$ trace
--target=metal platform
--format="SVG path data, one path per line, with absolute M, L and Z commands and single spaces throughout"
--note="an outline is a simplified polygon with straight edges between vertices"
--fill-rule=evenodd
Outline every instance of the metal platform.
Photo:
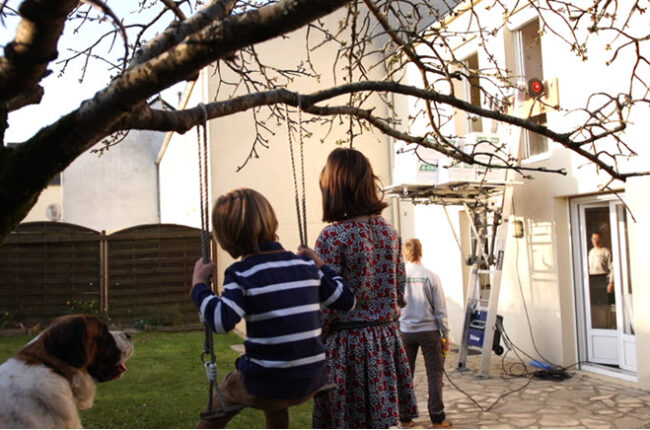
M 470 207 L 496 205 L 500 206 L 502 202 L 496 202 L 503 195 L 507 185 L 514 185 L 517 183 L 504 181 L 498 182 L 476 181 L 456 181 L 439 184 L 408 184 L 392 185 L 382 189 L 390 197 L 396 197 L 405 200 L 411 200 L 415 204 L 465 205 Z
M 459 350 L 459 370 L 466 370 L 467 357 L 471 348 L 482 350 L 481 366 L 478 377 L 488 377 L 492 352 L 504 351 L 499 344 L 499 334 L 496 330 L 497 310 L 508 226 L 511 213 L 513 185 L 519 184 L 513 181 L 490 182 L 486 181 L 455 181 L 438 184 L 410 184 L 392 185 L 383 189 L 388 196 L 410 201 L 414 204 L 433 204 L 442 205 L 453 232 L 453 226 L 445 207 L 449 205 L 460 205 L 465 208 L 471 229 L 471 246 L 470 256 L 464 262 L 470 267 L 467 294 L 465 298 L 465 316 Z M 476 328 L 472 326 L 476 312 L 482 313 L 482 322 L 479 343 L 473 342 L 470 346 L 469 341 L 476 334 Z M 490 277 L 487 298 L 483 298 L 481 290 L 482 280 L 486 276 Z M 458 236 L 454 230 L 454 237 L 461 248 Z

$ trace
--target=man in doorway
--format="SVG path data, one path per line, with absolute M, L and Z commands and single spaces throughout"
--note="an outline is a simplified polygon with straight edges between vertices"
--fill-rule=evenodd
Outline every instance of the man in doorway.
M 603 246 L 602 234 L 599 232 L 594 232 L 591 237 L 591 241 L 593 246 L 589 251 L 588 256 L 588 262 L 590 289 L 592 312 L 592 324 L 594 328 L 616 328 L 616 322 L 615 313 L 610 310 L 610 305 L 615 304 L 614 293 L 612 255 L 610 249 Z

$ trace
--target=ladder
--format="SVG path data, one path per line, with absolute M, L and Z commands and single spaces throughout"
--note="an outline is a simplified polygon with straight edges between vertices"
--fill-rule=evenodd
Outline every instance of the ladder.
M 491 205 L 464 205 L 470 221 L 472 240 L 472 252 L 466 263 L 471 266 L 465 303 L 465 312 L 463 328 L 458 357 L 458 370 L 467 370 L 466 363 L 471 341 L 481 343 L 475 334 L 482 331 L 481 360 L 480 369 L 477 375 L 481 379 L 489 377 L 491 359 L 497 321 L 498 302 L 502 277 L 506 243 L 508 236 L 512 212 L 513 182 L 515 172 L 511 169 L 507 169 L 504 188 L 499 201 L 493 201 Z M 507 127 L 507 137 L 510 154 L 517 154 L 522 130 L 517 127 Z M 485 288 L 488 297 L 481 293 L 482 280 L 489 276 L 489 289 Z M 519 96 L 515 94 L 515 109 L 519 104 Z
M 514 185 L 506 183 L 501 199 L 502 203 L 500 208 L 485 208 L 464 206 L 470 217 L 470 222 L 472 229 L 472 254 L 466 263 L 471 265 L 467 294 L 465 304 L 465 316 L 459 352 L 459 361 L 458 368 L 462 370 L 466 368 L 472 324 L 477 322 L 476 313 L 481 312 L 484 317 L 478 321 L 484 321 L 483 327 L 481 364 L 478 377 L 489 377 L 490 364 L 492 349 L 495 333 L 498 303 L 505 251 L 505 246 L 509 229 L 512 206 L 512 195 Z M 481 291 L 485 276 L 489 277 L 489 289 L 485 289 L 487 293 L 487 298 Z

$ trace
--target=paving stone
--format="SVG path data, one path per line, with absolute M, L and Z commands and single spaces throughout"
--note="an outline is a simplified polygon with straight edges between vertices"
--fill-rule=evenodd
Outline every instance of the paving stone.
M 610 409 L 602 409 L 594 412 L 597 414 L 600 415 L 615 415 L 619 413 L 618 411 Z
M 585 418 L 581 420 L 581 423 L 584 427 L 589 428 L 598 429 L 607 428 L 611 428 L 611 424 L 607 421 L 605 421 L 593 418 Z
M 630 417 L 625 417 L 623 418 L 617 419 L 613 421 L 617 428 L 631 429 L 638 428 L 647 428 L 648 420 L 643 420 L 637 419 Z
M 617 396 L 612 402 L 617 405 L 624 405 L 630 407 L 640 407 L 644 405 L 643 402 L 636 398 L 626 397 Z
M 491 406 L 496 400 L 500 400 L 487 412 L 483 411 L 451 384 L 445 381 L 444 393 L 447 415 L 456 428 L 650 428 L 650 393 L 622 384 L 617 384 L 616 380 L 590 376 L 588 372 L 576 371 L 573 377 L 562 382 L 534 380 L 527 381 L 520 378 L 502 378 L 501 362 L 493 359 L 492 377 L 482 379 L 476 378 L 476 371 L 480 366 L 480 356 L 469 356 L 467 362 L 468 372 L 458 372 L 455 367 L 456 359 L 454 353 L 447 362 L 447 373 L 454 383 L 471 396 L 484 408 Z M 426 419 L 426 377 L 422 360 L 420 355 L 415 375 L 416 392 L 421 413 Z M 421 426 L 431 425 L 424 420 Z M 521 384 L 527 384 L 523 390 Z
M 537 422 L 538 424 L 538 419 L 534 417 L 530 417 L 528 418 L 513 418 L 509 419 L 506 421 L 510 426 L 511 427 L 517 428 L 534 427 L 538 427 Z
M 602 395 L 589 398 L 590 401 L 597 401 L 606 400 L 610 399 L 614 397 L 614 394 L 610 394 L 608 395 Z
M 544 427 L 563 428 L 570 426 L 578 426 L 581 424 L 579 420 L 566 415 L 548 415 L 540 417 L 542 418 L 539 421 L 540 426 Z
M 458 428 L 478 428 L 480 425 L 480 420 L 476 419 L 477 418 L 471 419 L 454 419 L 454 417 L 450 417 L 453 427 Z
M 466 399 L 465 395 L 456 390 L 450 391 L 452 390 L 444 390 L 443 388 L 443 399 L 445 403 L 449 403 L 460 400 L 461 399 Z
M 603 401 L 601 402 L 607 407 L 612 408 L 616 408 L 617 404 L 614 400 L 610 399 L 601 400 Z
M 479 427 L 477 428 L 493 428 L 500 424 L 496 421 L 492 420 L 484 420 L 479 422 Z
M 543 403 L 548 406 L 570 407 L 574 407 L 573 404 L 573 399 L 564 399 L 554 396 L 550 396 L 549 398 L 544 400 Z
M 574 413 L 571 414 L 572 417 L 581 421 L 585 419 L 594 419 L 594 412 L 586 409 L 576 409 Z M 602 421 L 602 418 L 599 418 L 600 421 Z
M 572 401 L 580 400 L 584 398 L 584 393 L 580 392 L 576 392 L 576 390 L 567 390 L 555 392 L 549 395 L 549 399 L 553 399 L 565 401 Z
M 526 418 L 531 417 L 531 413 L 504 413 L 500 416 L 507 418 Z

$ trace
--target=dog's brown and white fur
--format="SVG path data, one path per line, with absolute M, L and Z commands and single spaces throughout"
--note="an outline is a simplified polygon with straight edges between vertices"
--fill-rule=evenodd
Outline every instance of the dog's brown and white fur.
M 13 357 L 0 366 L 0 428 L 81 428 L 78 410 L 92 408 L 97 382 L 105 382 L 118 378 L 126 369 L 124 363 L 133 353 L 133 345 L 128 334 L 121 332 L 110 332 L 105 324 L 97 318 L 89 315 L 69 315 L 57 319 L 37 337 L 25 346 Z

